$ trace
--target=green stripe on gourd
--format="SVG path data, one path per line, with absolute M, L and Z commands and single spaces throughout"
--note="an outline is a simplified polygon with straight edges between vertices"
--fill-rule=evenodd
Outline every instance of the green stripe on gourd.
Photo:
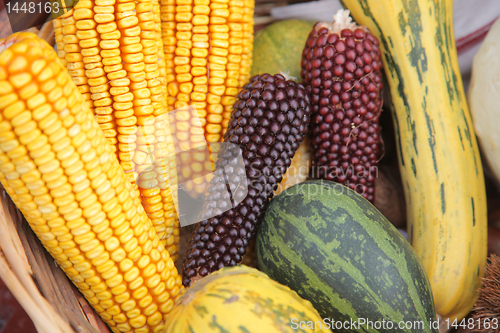
M 422 266 L 410 245 L 390 222 L 366 200 L 348 188 L 336 183 L 324 181 L 309 181 L 290 188 L 272 200 L 257 234 L 256 251 L 260 269 L 272 278 L 296 291 L 302 297 L 311 301 L 322 317 L 356 321 L 360 318 L 375 321 L 390 320 L 395 324 L 401 321 L 422 321 L 426 329 L 408 330 L 398 330 L 408 332 L 432 332 L 430 320 L 435 318 L 432 296 L 429 283 Z M 358 328 L 356 332 L 376 332 L 381 330 Z

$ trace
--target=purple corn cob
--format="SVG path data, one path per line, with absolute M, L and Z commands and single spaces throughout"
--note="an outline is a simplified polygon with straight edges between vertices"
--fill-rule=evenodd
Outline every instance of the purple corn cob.
M 217 156 L 216 169 L 225 171 L 217 173 L 211 181 L 208 192 L 210 199 L 205 205 L 200 216 L 203 220 L 194 232 L 190 242 L 182 270 L 183 284 L 187 287 L 194 281 L 225 266 L 234 266 L 240 262 L 262 219 L 269 201 L 290 164 L 293 157 L 308 130 L 310 115 L 309 98 L 303 86 L 280 75 L 263 74 L 254 76 L 238 95 L 229 123 L 228 129 L 224 136 L 224 142 L 234 144 L 223 146 Z M 244 174 L 246 176 L 248 192 L 231 188 L 228 193 L 226 184 L 237 183 Z M 245 168 L 232 167 L 232 163 L 239 152 L 241 148 Z M 228 202 L 241 202 L 225 212 Z
M 382 66 L 379 42 L 367 29 L 350 22 L 350 18 L 347 11 L 339 11 L 334 23 L 317 23 L 309 36 L 303 51 L 301 77 L 311 100 L 312 109 L 313 155 L 313 170 L 315 177 L 338 182 L 347 186 L 361 194 L 373 204 L 375 197 L 375 189 L 374 185 L 382 142 L 378 120 L 382 106 Z

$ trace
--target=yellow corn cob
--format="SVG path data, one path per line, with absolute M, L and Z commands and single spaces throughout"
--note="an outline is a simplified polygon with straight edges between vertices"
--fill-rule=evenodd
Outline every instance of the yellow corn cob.
M 197 153 L 198 157 L 188 156 L 181 160 L 183 179 L 193 179 L 192 188 L 185 188 L 194 195 L 204 192 L 210 177 L 201 177 L 201 175 L 213 172 L 211 163 L 198 163 L 202 160 L 207 161 L 205 142 L 211 143 L 220 142 L 227 126 L 234 101 L 239 90 L 249 78 L 253 36 L 253 16 L 254 0 L 161 0 L 161 23 L 166 65 L 168 93 L 168 105 L 171 110 L 181 110 L 185 117 L 173 133 L 180 146 L 187 150 L 202 146 L 206 154 Z M 191 119 L 188 105 L 194 109 L 194 116 L 201 120 L 201 131 L 196 119 Z M 216 146 L 210 146 L 209 153 L 215 153 Z
M 166 141 L 165 114 L 167 112 L 165 66 L 161 29 L 160 10 L 158 0 L 80 0 L 73 10 L 55 20 L 56 34 L 57 44 L 59 57 L 64 57 L 67 69 L 87 104 L 93 110 L 97 122 L 116 153 L 121 166 L 127 175 L 130 183 L 137 185 L 142 204 L 156 229 L 161 241 L 175 261 L 178 257 L 179 227 L 172 194 L 168 188 L 169 182 L 175 182 L 176 168 L 172 163 L 172 158 L 166 159 L 171 148 Z
M 254 0 L 161 0 L 162 33 L 167 70 L 167 80 L 169 95 L 169 107 L 174 110 L 191 105 L 195 107 L 199 117 L 204 120 L 203 126 L 206 139 L 209 143 L 221 141 L 224 126 L 228 123 L 223 121 L 224 109 L 229 112 L 237 92 L 249 80 L 253 35 L 253 16 Z
M 161 332 L 164 327 L 164 319 L 173 307 L 173 298 L 179 293 L 181 282 L 173 261 L 161 243 L 137 196 L 116 158 L 111 146 L 94 120 L 93 115 L 51 47 L 33 34 L 19 33 L 0 41 L 0 181 L 45 247 L 98 313 L 114 332 Z

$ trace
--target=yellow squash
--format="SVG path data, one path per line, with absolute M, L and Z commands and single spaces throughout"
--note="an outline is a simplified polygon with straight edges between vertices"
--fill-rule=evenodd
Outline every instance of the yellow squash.
M 392 110 L 395 127 L 400 166 L 408 211 L 409 238 L 428 274 L 432 289 L 437 313 L 452 320 L 465 317 L 475 302 L 487 253 L 487 222 L 486 199 L 483 172 L 474 130 L 464 92 L 458 64 L 453 28 L 453 0 L 415 0 L 341 0 L 357 22 L 368 27 L 372 33 L 380 39 L 385 71 L 392 97 Z
M 165 333 L 218 333 L 222 332 L 261 333 L 276 333 L 309 332 L 323 333 L 331 332 L 328 328 L 332 326 L 331 317 L 323 321 L 310 302 L 299 297 L 297 293 L 271 279 L 265 274 L 253 268 L 240 265 L 223 268 L 202 279 L 189 288 L 176 300 L 176 304 L 168 317 Z

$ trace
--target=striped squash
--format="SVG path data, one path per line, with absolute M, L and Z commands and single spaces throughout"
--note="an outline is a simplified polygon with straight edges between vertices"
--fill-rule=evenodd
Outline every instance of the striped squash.
M 258 270 L 244 266 L 225 267 L 204 278 L 185 291 L 178 299 L 168 319 L 165 333 L 220 333 L 224 332 L 259 333 L 310 332 L 325 333 L 330 332 L 327 328 L 328 322 L 323 322 L 318 313 L 312 306 L 310 302 L 299 297 L 296 292 L 274 281 Z
M 436 1 L 432 0 L 341 0 L 358 23 L 367 26 L 380 41 L 385 71 L 392 97 L 392 114 L 394 119 L 399 162 L 405 193 L 407 206 L 409 239 L 422 262 L 431 282 L 437 313 L 451 321 L 465 317 L 475 302 L 487 253 L 487 221 L 486 198 L 483 171 L 474 129 L 465 96 L 458 64 L 453 29 L 453 0 Z
M 398 231 L 379 211 L 360 195 L 348 188 L 330 181 L 313 180 L 290 187 L 272 200 L 257 233 L 256 252 L 260 269 L 272 278 L 296 291 L 302 297 L 312 302 L 322 317 L 333 318 L 337 321 L 351 321 L 361 323 L 365 320 L 381 324 L 383 320 L 392 322 L 386 331 L 403 332 L 434 332 L 430 325 L 435 323 L 435 314 L 430 286 L 424 270 L 411 246 Z M 373 332 L 367 322 L 349 330 L 355 332 Z M 401 322 L 419 322 L 411 330 L 399 326 Z

